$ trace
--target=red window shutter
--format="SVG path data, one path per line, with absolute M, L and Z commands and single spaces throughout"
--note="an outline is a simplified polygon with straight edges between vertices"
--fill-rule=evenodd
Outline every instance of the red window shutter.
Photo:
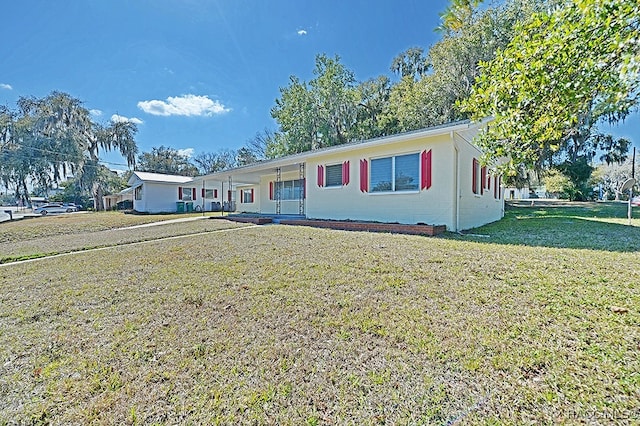
M 483 193 L 485 188 L 486 188 L 487 174 L 487 170 L 486 166 L 483 166 L 481 169 L 481 193 Z
M 269 199 L 272 200 L 274 199 L 274 182 L 272 181 L 270 182 L 269 183 Z
M 350 181 L 350 161 L 346 161 L 346 168 L 345 166 L 346 174 L 346 181 L 345 185 L 348 185 Z
M 366 159 L 362 159 L 364 160 L 360 160 L 360 188 L 361 192 L 368 192 L 368 163 Z
M 230 204 L 232 200 L 232 191 L 230 190 L 228 190 L 227 195 L 227 200 Z
M 202 188 L 201 191 L 201 198 L 205 198 L 205 188 Z
M 429 189 L 432 184 L 432 150 L 427 151 L 423 151 L 421 157 L 421 190 Z
M 491 176 L 489 175 L 487 179 L 487 189 L 490 190 L 491 188 Z
M 494 198 L 497 199 L 498 199 L 498 176 L 494 176 Z
M 478 160 L 475 158 L 473 158 L 472 165 L 472 190 L 474 194 L 477 194 L 477 189 L 478 177 L 477 172 Z
M 251 188 L 250 197 L 250 202 L 253 203 L 255 199 L 254 196 L 255 192 L 254 194 L 254 188 Z
M 350 168 L 350 163 L 349 161 L 345 161 L 342 165 L 342 185 L 348 185 L 350 180 L 349 170 Z
M 196 198 L 196 192 L 197 192 L 195 187 L 193 188 L 192 189 L 192 200 L 194 200 L 195 202 Z
M 323 187 L 324 185 L 324 168 L 322 165 L 318 165 L 317 168 L 317 183 L 318 187 Z
M 218 196 L 218 190 L 216 189 L 215 188 L 213 192 L 214 198 L 217 198 Z
M 496 185 L 498 190 L 498 199 L 500 199 L 502 198 L 501 185 L 501 176 L 499 176 L 498 179 L 498 184 Z
M 432 185 L 432 152 L 430 149 L 427 153 L 426 163 L 427 165 L 427 172 L 426 189 L 429 189 Z
M 243 191 L 241 190 L 239 190 L 239 203 L 243 203 L 244 199 L 243 201 Z
M 178 187 L 178 199 L 181 200 L 183 199 L 182 191 L 182 187 Z

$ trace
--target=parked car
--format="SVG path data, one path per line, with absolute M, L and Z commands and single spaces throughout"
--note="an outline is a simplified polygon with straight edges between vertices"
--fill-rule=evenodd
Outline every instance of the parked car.
M 73 203 L 64 203 L 63 206 L 64 207 L 70 208 L 73 211 L 77 211 L 81 208 L 80 207 Z
M 33 212 L 37 214 L 46 215 L 50 213 L 65 213 L 74 211 L 73 208 L 59 204 L 45 204 L 33 210 Z

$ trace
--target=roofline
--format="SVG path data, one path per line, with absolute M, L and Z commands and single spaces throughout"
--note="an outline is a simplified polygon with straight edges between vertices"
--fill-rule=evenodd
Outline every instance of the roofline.
M 188 176 L 174 175 L 170 175 L 151 172 L 132 171 L 132 175 L 129 180 L 130 182 L 134 175 L 138 181 L 145 182 L 161 183 L 174 184 L 183 184 L 192 182 L 197 178 Z M 185 180 L 181 182 L 167 180 L 155 179 L 143 179 L 136 173 L 145 173 L 154 175 L 159 176 L 169 176 L 182 177 L 190 180 Z
M 423 137 L 469 129 L 482 127 L 492 118 L 486 118 L 477 122 L 471 122 L 471 120 L 464 120 L 412 131 L 360 141 L 355 141 L 339 145 L 332 146 L 290 155 L 270 160 L 266 160 L 256 163 L 196 177 L 193 179 L 197 181 L 204 180 L 219 180 L 238 173 L 247 172 L 255 172 L 281 166 L 304 162 L 308 159 L 323 155 L 350 151 L 361 148 L 362 146 L 373 147 L 389 143 L 400 142 L 418 137 Z

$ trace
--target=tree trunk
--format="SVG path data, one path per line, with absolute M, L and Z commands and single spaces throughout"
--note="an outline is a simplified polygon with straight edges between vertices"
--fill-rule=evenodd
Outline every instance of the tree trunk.
M 103 194 L 102 186 L 100 185 L 94 185 L 93 195 L 94 201 L 94 207 L 96 211 L 103 211 L 104 209 Z

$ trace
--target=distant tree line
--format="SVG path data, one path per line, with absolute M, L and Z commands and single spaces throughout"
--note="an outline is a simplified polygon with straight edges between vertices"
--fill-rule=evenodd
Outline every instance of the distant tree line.
M 131 167 L 135 164 L 138 170 L 185 175 L 206 174 L 281 156 L 468 119 L 494 118 L 476 142 L 486 152 L 482 162 L 503 175 L 507 184 L 523 187 L 532 173 L 543 178 L 548 175 L 552 182 L 570 182 L 570 199 L 588 199 L 593 183 L 590 179 L 597 160 L 610 164 L 623 164 L 632 142 L 601 133 L 598 124 L 615 123 L 637 110 L 640 80 L 640 3 L 622 0 L 504 0 L 482 6 L 483 0 L 453 0 L 441 16 L 440 40 L 428 49 L 414 46 L 392 58 L 389 73 L 361 82 L 341 61 L 341 57 L 318 53 L 310 82 L 292 75 L 270 111 L 278 129 L 262 129 L 239 150 L 223 149 L 213 153 L 201 153 L 192 158 L 163 145 L 138 155 L 134 137 L 137 130 L 134 123 L 122 122 L 103 125 L 92 122 L 88 111 L 75 99 L 58 91 L 43 99 L 21 98 L 15 111 L 0 107 L 0 177 L 5 186 L 25 195 L 27 179 L 47 187 L 70 169 L 79 188 L 90 191 L 98 207 L 110 180 L 105 167 L 98 163 L 99 150 L 119 150 Z
M 410 48 L 393 59 L 390 66 L 391 76 L 384 75 L 362 82 L 356 80 L 355 73 L 342 64 L 338 56 L 317 55 L 312 79 L 307 83 L 292 75 L 287 86 L 282 88 L 271 113 L 279 129 L 266 135 L 258 135 L 265 148 L 265 157 L 270 158 L 467 119 L 479 119 L 491 116 L 494 120 L 477 142 L 485 151 L 483 162 L 503 174 L 507 184 L 523 187 L 532 173 L 544 176 L 549 173 L 568 179 L 572 186 L 571 199 L 585 199 L 591 195 L 590 179 L 596 159 L 611 164 L 625 162 L 631 141 L 599 132 L 597 124 L 618 122 L 637 109 L 640 60 L 640 3 L 621 0 L 508 0 L 481 7 L 482 0 L 453 0 L 442 15 L 441 39 L 426 51 L 421 47 Z
M 41 188 L 46 196 L 48 189 L 69 176 L 73 176 L 73 184 L 78 190 L 87 192 L 93 198 L 96 209 L 101 209 L 103 205 L 102 195 L 113 190 L 113 173 L 105 166 L 99 163 L 99 151 L 118 150 L 130 166 L 134 166 L 137 147 L 134 137 L 137 131 L 136 124 L 129 122 L 113 122 L 102 124 L 92 121 L 89 110 L 85 108 L 79 100 L 60 92 L 53 92 L 44 98 L 22 97 L 17 101 L 17 109 L 12 110 L 4 106 L 0 107 L 0 177 L 4 187 L 13 189 L 17 198 L 26 201 L 30 199 L 28 184 L 31 183 L 36 189 Z

